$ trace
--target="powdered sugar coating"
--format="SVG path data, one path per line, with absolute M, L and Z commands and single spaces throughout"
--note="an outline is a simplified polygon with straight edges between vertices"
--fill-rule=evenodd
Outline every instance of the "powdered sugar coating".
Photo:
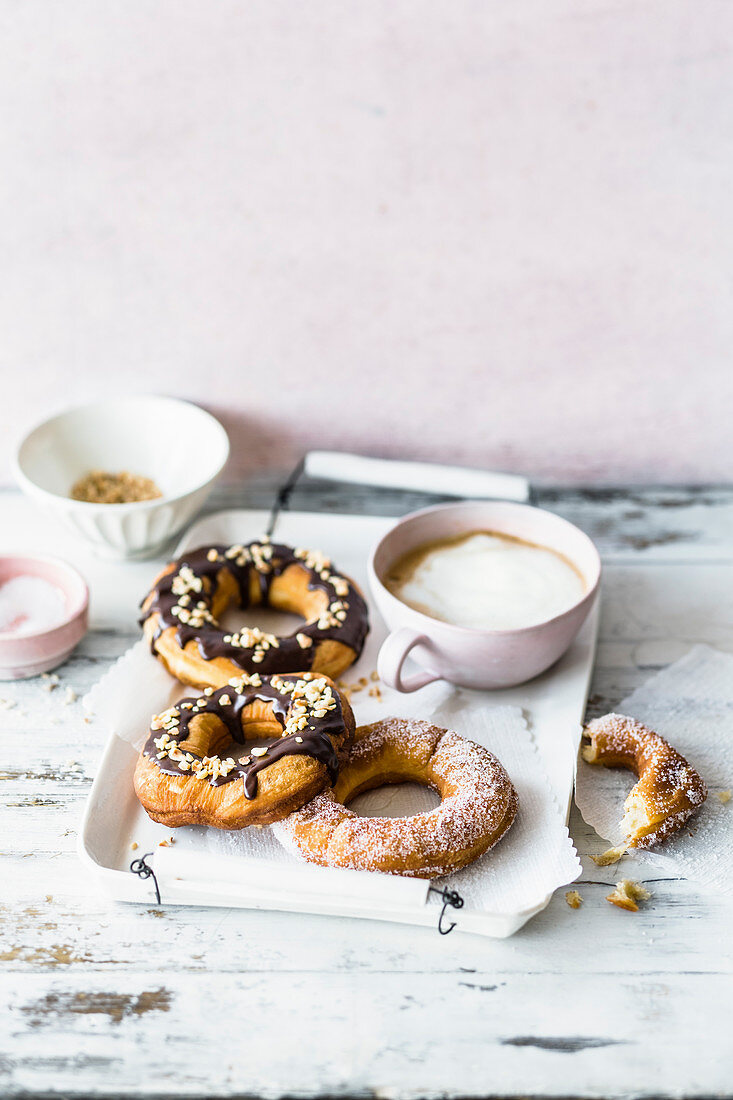
M 424 721 L 390 718 L 357 730 L 355 742 L 341 767 L 338 782 L 280 824 L 280 832 L 305 858 L 317 863 L 419 877 L 438 877 L 467 864 L 495 844 L 511 825 L 517 809 L 516 793 L 502 765 L 488 750 L 451 732 Z M 433 787 L 442 796 L 441 804 L 433 810 L 402 818 L 362 818 L 343 805 L 358 793 L 390 782 L 417 781 Z
M 627 767 L 640 778 L 624 802 L 625 814 L 621 824 L 631 847 L 647 848 L 654 846 L 679 829 L 703 804 L 707 796 L 706 785 L 694 768 L 657 732 L 628 716 L 611 713 L 589 723 L 584 732 L 590 743 L 583 750 L 584 759 L 590 763 Z

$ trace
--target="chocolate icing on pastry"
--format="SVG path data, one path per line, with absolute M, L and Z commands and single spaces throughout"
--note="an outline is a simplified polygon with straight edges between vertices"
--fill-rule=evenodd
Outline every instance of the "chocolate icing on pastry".
M 305 755 L 313 757 L 326 766 L 332 784 L 337 779 L 339 764 L 336 748 L 345 736 L 345 725 L 340 696 L 325 678 L 311 677 L 265 678 L 255 674 L 238 678 L 218 690 L 206 689 L 202 696 L 183 699 L 154 719 L 148 739 L 142 751 L 163 773 L 176 776 L 189 775 L 217 787 L 243 778 L 246 799 L 253 800 L 257 793 L 257 774 L 285 755 Z M 192 723 L 197 716 L 212 714 L 224 724 L 234 742 L 245 743 L 241 713 L 257 699 L 269 705 L 272 716 L 284 728 L 281 738 L 264 749 L 251 750 L 239 759 L 204 756 L 190 750 L 186 743 Z
M 224 658 L 243 671 L 267 674 L 290 672 L 317 667 L 318 643 L 335 640 L 353 652 L 349 664 L 360 654 L 368 631 L 367 605 L 353 582 L 332 570 L 330 561 L 318 552 L 293 548 L 264 539 L 247 544 L 205 546 L 185 553 L 157 581 L 142 605 L 141 624 L 149 624 L 148 634 L 153 652 L 158 652 L 157 641 L 166 630 L 175 627 L 175 640 L 181 649 L 194 640 L 204 661 Z M 307 591 L 324 593 L 323 610 L 291 635 L 277 637 L 254 627 L 228 633 L 222 629 L 212 611 L 212 605 L 223 576 L 234 581 L 235 597 L 243 608 L 269 603 L 273 581 L 294 565 L 307 574 Z M 298 612 L 296 606 L 285 609 Z

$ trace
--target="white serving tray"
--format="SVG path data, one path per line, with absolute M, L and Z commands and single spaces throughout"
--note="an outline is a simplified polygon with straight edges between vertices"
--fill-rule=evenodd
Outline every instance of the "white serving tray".
M 428 892 L 429 882 L 309 866 L 287 865 L 287 882 L 283 883 L 283 868 L 264 859 L 250 860 L 207 852 L 202 828 L 176 829 L 176 848 L 160 847 L 160 841 L 171 833 L 149 819 L 133 794 L 132 775 L 139 750 L 113 731 L 109 737 L 88 798 L 78 840 L 78 853 L 113 899 L 149 904 L 155 893 L 152 879 L 142 880 L 130 872 L 130 861 L 149 852 L 164 904 L 204 904 L 373 918 L 422 925 L 437 925 L 441 900 Z M 523 708 L 555 795 L 567 818 L 572 798 L 578 745 L 594 656 L 598 616 L 597 604 L 571 649 L 552 670 L 520 688 L 488 693 L 492 704 L 518 706 Z M 275 537 L 282 541 L 325 549 L 343 571 L 354 578 L 368 597 L 366 566 L 369 550 L 394 520 L 381 517 L 285 512 L 279 518 Z M 102 712 L 102 697 L 112 690 L 132 689 L 131 676 L 140 695 L 144 695 L 151 714 L 171 704 L 173 699 L 192 690 L 174 683 L 142 641 L 131 648 L 89 693 L 84 704 L 92 711 Z M 267 525 L 268 512 L 237 510 L 206 517 L 193 526 L 183 538 L 176 552 L 209 542 L 244 542 L 260 536 Z M 531 908 L 507 914 L 450 910 L 450 921 L 458 919 L 458 930 L 499 937 L 509 936 L 549 903 L 550 893 Z M 372 672 L 387 629 L 370 603 L 371 631 L 360 661 L 343 675 L 349 684 Z M 267 614 L 258 609 L 257 621 L 267 626 Z

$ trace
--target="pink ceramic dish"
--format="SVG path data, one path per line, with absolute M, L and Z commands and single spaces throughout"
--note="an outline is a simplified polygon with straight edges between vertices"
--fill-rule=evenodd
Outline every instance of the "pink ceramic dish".
M 0 681 L 28 678 L 49 670 L 61 664 L 72 651 L 87 631 L 89 594 L 85 581 L 75 569 L 60 559 L 47 556 L 0 555 L 0 586 L 13 578 L 25 575 L 36 576 L 52 584 L 62 592 L 66 606 L 66 616 L 62 622 L 51 628 L 33 632 L 0 631 Z
M 524 683 L 546 670 L 567 650 L 588 615 L 599 587 L 601 568 L 600 558 L 592 541 L 574 525 L 548 511 L 526 505 L 494 501 L 474 501 L 434 506 L 405 516 L 378 542 L 369 562 L 369 578 L 373 597 L 391 632 L 379 653 L 378 672 L 383 682 L 397 690 L 408 693 L 440 678 L 462 686 L 483 689 L 505 688 Z M 454 537 L 473 531 L 489 531 L 505 534 L 555 550 L 571 561 L 585 579 L 585 592 L 578 602 L 548 621 L 519 629 L 487 630 L 461 627 L 429 617 L 397 599 L 380 580 L 392 563 L 407 552 L 432 541 Z M 403 665 L 409 654 L 423 671 L 403 674 Z

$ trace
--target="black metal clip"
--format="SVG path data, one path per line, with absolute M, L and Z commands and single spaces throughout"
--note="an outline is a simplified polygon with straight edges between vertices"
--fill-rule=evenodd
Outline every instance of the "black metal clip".
M 271 511 L 266 532 L 268 538 L 272 537 L 281 510 L 286 509 L 291 495 L 295 488 L 297 483 L 304 471 L 305 465 L 305 460 L 303 457 L 296 465 L 278 491 Z
M 430 886 L 428 891 L 439 895 L 443 900 L 443 904 L 438 923 L 438 930 L 440 935 L 448 935 L 456 926 L 456 922 L 452 922 L 449 927 L 443 928 L 443 921 L 446 910 L 448 906 L 458 909 L 462 908 L 464 904 L 464 900 L 458 891 L 445 888 L 440 889 Z
M 152 877 L 154 885 L 157 905 L 161 906 L 161 898 L 157 879 L 153 870 L 145 861 L 154 854 L 151 852 L 133 860 L 130 866 L 130 871 L 139 876 L 142 880 Z

